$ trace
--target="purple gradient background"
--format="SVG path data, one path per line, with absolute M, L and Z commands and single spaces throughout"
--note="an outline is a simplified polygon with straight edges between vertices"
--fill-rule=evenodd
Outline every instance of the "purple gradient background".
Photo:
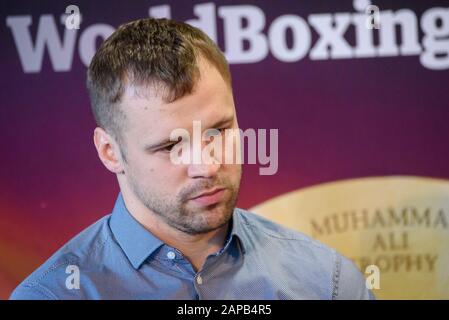
M 270 55 L 260 63 L 231 66 L 239 121 L 242 128 L 279 128 L 279 172 L 273 176 L 258 176 L 258 167 L 245 165 L 238 206 L 246 208 L 289 191 L 324 182 L 357 177 L 393 175 L 413 175 L 449 178 L 449 70 L 433 71 L 420 65 L 419 56 L 404 57 L 310 61 L 307 57 L 295 63 L 282 63 Z M 23 72 L 10 29 L 6 25 L 6 16 L 28 14 L 33 16 L 32 34 L 34 40 L 39 16 L 45 14 L 60 15 L 70 3 L 55 1 L 3 1 L 0 5 L 0 63 L 1 67 L 0 92 L 0 298 L 7 298 L 12 288 L 70 238 L 102 216 L 110 212 L 118 190 L 115 177 L 104 168 L 98 159 L 92 141 L 94 125 L 84 84 L 86 68 L 81 63 L 76 46 L 72 70 L 68 72 L 54 72 L 46 52 L 41 73 L 27 75 Z M 82 12 L 85 26 L 101 22 L 116 26 L 124 22 L 146 16 L 149 6 L 172 3 L 172 17 L 182 20 L 193 18 L 193 1 L 134 1 L 129 5 L 116 1 L 76 1 Z M 304 18 L 313 13 L 354 12 L 351 1 L 259 1 L 221 1 L 219 5 L 234 4 L 253 4 L 264 9 L 268 27 L 273 19 L 283 14 L 296 14 Z M 380 9 L 412 8 L 419 18 L 426 9 L 438 6 L 449 6 L 448 1 L 376 1 Z M 219 35 L 222 35 L 222 22 L 218 20 Z

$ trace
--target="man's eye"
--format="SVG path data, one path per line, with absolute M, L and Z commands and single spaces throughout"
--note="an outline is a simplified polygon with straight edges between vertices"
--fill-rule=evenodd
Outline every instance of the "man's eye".
M 218 130 L 221 134 L 225 132 L 226 128 L 218 128 L 214 130 Z
M 177 143 L 173 143 L 173 144 L 168 145 L 158 150 L 160 151 L 167 152 L 171 152 L 173 148 Z
M 213 129 L 206 131 L 206 138 L 210 139 L 214 137 L 222 136 L 225 132 L 226 128 L 215 128 L 212 130 Z

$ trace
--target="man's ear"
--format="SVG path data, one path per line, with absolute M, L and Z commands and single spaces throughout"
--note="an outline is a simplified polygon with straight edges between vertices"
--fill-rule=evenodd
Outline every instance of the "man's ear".
M 122 164 L 123 160 L 121 156 L 120 150 L 118 145 L 114 138 L 103 129 L 97 126 L 94 131 L 94 135 L 93 137 L 95 146 L 97 150 L 98 155 L 100 159 L 106 168 L 110 171 L 117 174 L 122 173 L 124 169 Z

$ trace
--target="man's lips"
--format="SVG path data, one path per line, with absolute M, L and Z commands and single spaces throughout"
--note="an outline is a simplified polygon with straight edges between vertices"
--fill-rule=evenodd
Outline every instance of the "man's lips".
M 219 191 L 225 189 L 221 187 L 217 188 L 215 188 L 209 191 L 204 192 L 190 199 L 200 198 L 199 197 L 212 195 L 213 194 Z
M 216 203 L 222 200 L 223 197 L 226 189 L 224 188 L 215 188 L 212 190 L 204 192 L 199 195 L 195 197 L 190 199 L 191 200 L 200 205 L 206 206 L 209 205 Z

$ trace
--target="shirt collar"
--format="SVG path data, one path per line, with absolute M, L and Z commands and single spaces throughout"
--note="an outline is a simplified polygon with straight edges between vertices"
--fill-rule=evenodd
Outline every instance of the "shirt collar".
M 164 244 L 164 243 L 141 225 L 129 212 L 125 204 L 121 193 L 119 193 L 110 218 L 110 227 L 112 232 L 120 246 L 135 269 L 139 268 L 145 260 Z M 235 208 L 232 219 L 232 227 L 230 235 L 227 242 L 232 242 L 233 238 L 237 238 L 243 254 L 245 252 L 243 226 L 244 222 L 237 208 Z
M 235 237 L 238 241 L 242 252 L 244 255 L 246 252 L 246 248 L 244 226 L 245 222 L 242 217 L 239 209 L 235 208 L 233 213 L 231 234 L 230 236 L 232 241 Z
M 141 225 L 129 212 L 126 207 L 121 193 L 119 193 L 111 216 L 110 227 L 118 243 L 135 269 L 138 269 L 143 262 L 155 251 L 164 244 L 164 243 Z

